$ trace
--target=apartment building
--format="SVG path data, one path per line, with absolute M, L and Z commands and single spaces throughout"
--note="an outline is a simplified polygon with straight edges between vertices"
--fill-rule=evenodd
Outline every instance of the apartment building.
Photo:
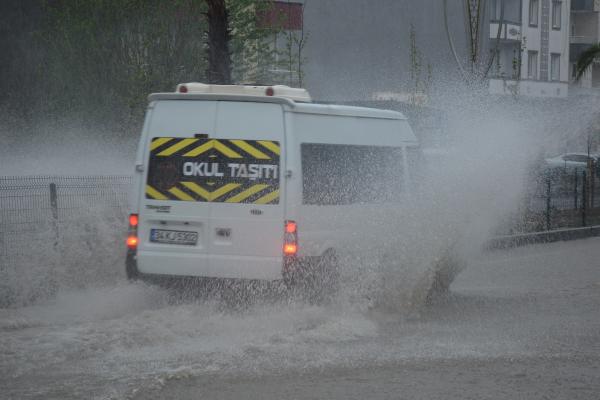
M 575 78 L 576 71 L 575 64 L 580 54 L 594 44 L 600 42 L 600 0 L 571 0 L 570 42 L 570 72 L 571 80 Z M 590 93 L 590 89 L 600 89 L 600 62 L 596 62 L 590 67 L 582 77 L 579 82 L 573 82 L 572 91 L 576 93 Z
M 569 36 L 571 0 L 490 0 L 489 49 L 495 53 L 489 80 L 490 92 L 494 94 L 508 94 L 541 97 L 567 97 L 569 87 Z

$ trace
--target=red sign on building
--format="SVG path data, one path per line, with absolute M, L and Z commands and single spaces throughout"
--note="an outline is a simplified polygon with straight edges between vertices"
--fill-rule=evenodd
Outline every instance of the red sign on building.
M 271 28 L 287 30 L 301 30 L 303 26 L 303 14 L 302 9 L 303 5 L 301 3 L 282 1 L 272 1 L 271 6 L 266 9 L 259 12 L 257 16 L 257 23 L 260 28 Z

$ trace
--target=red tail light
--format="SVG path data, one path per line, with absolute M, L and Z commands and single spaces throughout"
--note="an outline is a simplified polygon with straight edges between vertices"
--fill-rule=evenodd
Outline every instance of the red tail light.
M 138 242 L 138 238 L 135 236 L 129 236 L 126 241 L 127 247 L 131 249 L 136 249 L 137 247 Z
M 286 224 L 286 233 L 292 234 L 297 232 L 297 224 L 293 221 L 287 221 Z
M 297 245 L 293 243 L 286 243 L 284 246 L 284 254 L 287 256 L 291 256 L 296 254 L 297 252 Z
M 283 250 L 285 256 L 293 256 L 297 254 L 298 248 L 298 243 L 297 226 L 296 222 L 292 221 L 285 221 L 284 239 L 284 243 Z
M 126 240 L 127 247 L 132 250 L 136 249 L 138 244 L 137 229 L 139 223 L 139 219 L 138 214 L 130 214 L 129 219 L 129 223 L 128 236 Z

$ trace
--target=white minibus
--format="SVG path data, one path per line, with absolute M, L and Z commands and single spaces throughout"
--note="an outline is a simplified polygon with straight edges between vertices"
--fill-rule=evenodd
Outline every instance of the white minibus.
M 325 288 L 336 277 L 338 252 L 345 251 L 376 210 L 400 202 L 409 186 L 407 152 L 419 146 L 406 118 L 399 112 L 366 108 L 313 103 L 305 90 L 279 86 L 225 86 L 189 83 L 178 85 L 175 93 L 151 94 L 136 158 L 133 198 L 127 242 L 128 250 L 126 268 L 128 278 L 189 277 L 274 281 L 282 280 L 287 284 L 309 279 Z

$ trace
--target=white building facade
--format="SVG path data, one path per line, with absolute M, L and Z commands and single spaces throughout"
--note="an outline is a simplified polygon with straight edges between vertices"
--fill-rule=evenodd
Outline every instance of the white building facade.
M 569 60 L 570 46 L 569 36 L 571 0 L 490 0 L 490 18 L 489 41 L 491 50 L 495 55 L 489 76 L 490 93 L 534 96 L 539 97 L 567 97 L 569 88 L 570 66 Z

